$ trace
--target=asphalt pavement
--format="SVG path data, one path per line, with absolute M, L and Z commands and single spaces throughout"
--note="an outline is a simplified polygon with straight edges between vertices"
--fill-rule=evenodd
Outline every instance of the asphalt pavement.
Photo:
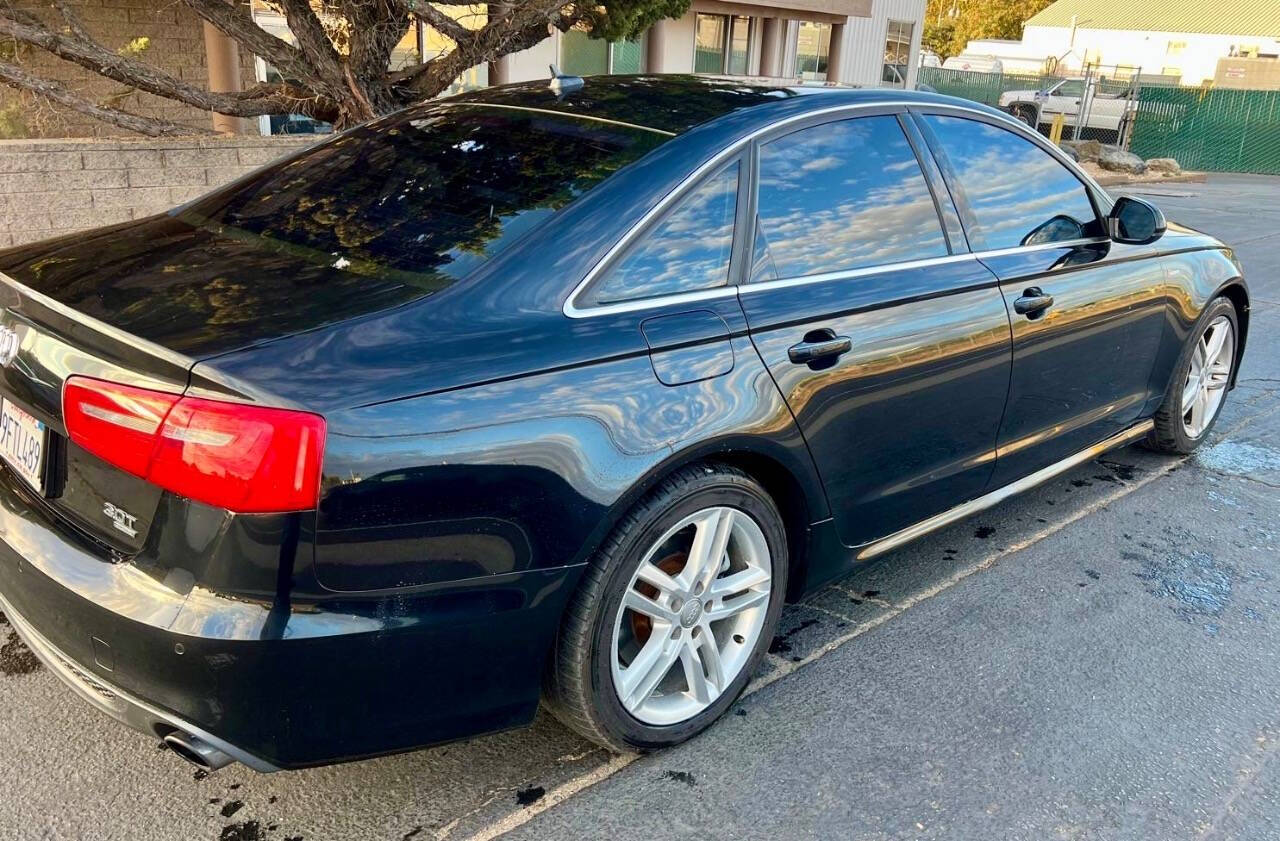
M 644 757 L 607 755 L 543 716 L 532 728 L 391 758 L 267 776 L 234 767 L 206 776 L 81 704 L 0 625 L 0 839 L 305 839 L 671 838 L 1280 839 L 1280 347 L 1280 178 L 1211 175 L 1209 183 L 1145 186 L 1133 191 L 1158 203 L 1169 216 L 1220 236 L 1236 247 L 1251 280 L 1254 308 L 1246 360 L 1210 443 L 1192 458 L 1174 459 L 1127 447 L 1000 506 L 893 553 L 787 611 L 762 674 L 723 722 L 683 747 Z

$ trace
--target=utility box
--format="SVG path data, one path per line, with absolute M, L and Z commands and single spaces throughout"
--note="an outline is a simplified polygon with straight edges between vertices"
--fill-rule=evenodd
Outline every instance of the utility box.
M 1266 58 L 1229 57 L 1218 59 L 1214 81 L 1214 88 L 1225 89 L 1280 90 L 1280 59 L 1272 57 Z

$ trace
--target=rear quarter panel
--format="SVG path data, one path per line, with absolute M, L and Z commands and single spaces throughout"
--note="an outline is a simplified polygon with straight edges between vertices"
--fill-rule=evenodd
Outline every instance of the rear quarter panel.
M 665 386 L 654 370 L 665 349 L 654 341 L 668 342 L 696 368 L 699 348 L 711 355 L 713 347 L 675 334 L 656 340 L 651 329 L 647 341 L 640 325 L 666 309 L 565 321 L 565 340 L 586 331 L 611 337 L 600 345 L 616 352 L 600 360 L 491 383 L 330 413 L 323 488 L 316 533 L 316 578 L 325 587 L 338 592 L 430 587 L 453 581 L 585 563 L 629 504 L 680 463 L 717 454 L 755 451 L 785 466 L 811 488 L 818 487 L 809 456 L 791 415 L 745 333 L 745 320 L 735 297 L 697 305 L 714 311 L 729 326 L 733 365 L 726 373 Z

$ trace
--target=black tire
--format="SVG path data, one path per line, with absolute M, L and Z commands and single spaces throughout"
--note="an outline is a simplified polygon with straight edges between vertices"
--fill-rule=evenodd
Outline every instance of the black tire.
M 1198 436 L 1193 438 L 1188 435 L 1181 410 L 1182 391 L 1189 373 L 1193 351 L 1210 324 L 1220 316 L 1226 316 L 1230 321 L 1235 339 L 1236 359 L 1233 363 L 1233 372 L 1239 356 L 1239 328 L 1238 315 L 1232 302 L 1225 297 L 1218 297 L 1208 304 L 1197 321 L 1179 358 L 1168 386 L 1164 400 L 1153 416 L 1155 428 L 1143 442 L 1149 449 L 1170 454 L 1187 454 L 1195 450 L 1208 436 L 1212 430 L 1225 403 L 1225 398 L 1218 407 L 1213 417 Z
M 545 705 L 561 722 L 590 740 L 617 752 L 654 750 L 684 742 L 708 727 L 732 705 L 757 669 L 776 633 L 787 584 L 788 554 L 785 525 L 775 503 L 757 482 L 737 468 L 713 464 L 688 465 L 671 475 L 626 514 L 597 553 L 562 621 L 544 679 L 543 698 Z M 617 696 L 612 678 L 613 626 L 623 595 L 647 550 L 671 528 L 692 513 L 709 506 L 728 506 L 747 513 L 759 526 L 768 545 L 772 568 L 769 599 L 764 622 L 754 648 L 738 675 L 706 709 L 680 724 L 651 726 L 630 715 Z
M 1024 106 L 1015 108 L 1014 115 L 1018 120 L 1023 122 L 1034 131 L 1038 129 L 1037 110 L 1033 107 Z

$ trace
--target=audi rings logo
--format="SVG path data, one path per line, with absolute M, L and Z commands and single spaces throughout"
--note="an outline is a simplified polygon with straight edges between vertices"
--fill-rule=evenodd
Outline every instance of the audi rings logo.
M 16 356 L 20 347 L 20 340 L 16 331 L 6 326 L 0 326 L 0 366 L 8 366 Z

